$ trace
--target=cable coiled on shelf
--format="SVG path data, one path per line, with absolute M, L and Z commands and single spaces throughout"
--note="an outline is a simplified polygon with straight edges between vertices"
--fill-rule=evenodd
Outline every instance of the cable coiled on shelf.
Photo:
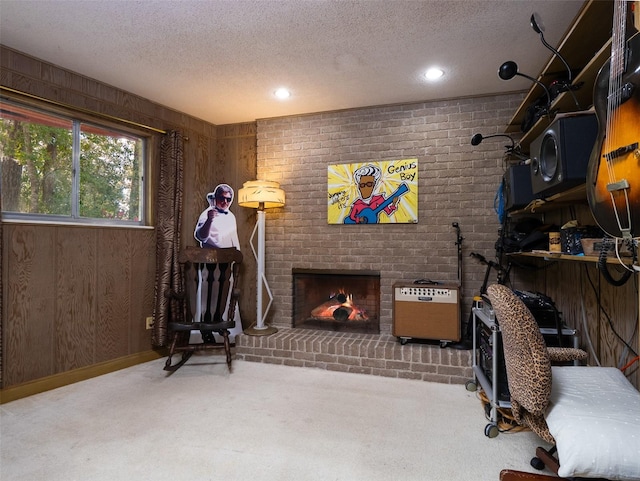
M 619 279 L 614 279 L 608 268 L 607 261 L 608 248 L 613 245 L 617 249 L 616 240 L 606 237 L 602 241 L 602 245 L 599 256 L 598 263 L 598 268 L 607 282 L 614 286 L 618 287 L 624 285 L 631 277 L 633 271 L 626 268 L 624 272 Z

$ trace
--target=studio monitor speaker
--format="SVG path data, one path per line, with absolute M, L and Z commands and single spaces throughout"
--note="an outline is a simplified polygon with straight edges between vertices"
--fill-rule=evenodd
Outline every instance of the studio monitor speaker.
M 531 181 L 530 169 L 529 165 L 513 165 L 508 167 L 504 177 L 504 187 L 505 209 L 509 211 L 526 207 L 534 198 Z
M 530 150 L 531 159 L 530 170 L 532 189 L 534 194 L 538 197 L 546 197 L 585 182 L 588 163 L 597 135 L 598 129 L 597 120 L 594 114 L 558 118 L 537 138 L 531 143 Z

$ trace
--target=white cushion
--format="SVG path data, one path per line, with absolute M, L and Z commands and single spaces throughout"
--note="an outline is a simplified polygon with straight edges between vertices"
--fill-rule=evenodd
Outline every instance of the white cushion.
M 601 477 L 612 480 L 640 480 L 640 394 L 618 369 L 599 367 L 554 367 L 552 369 L 552 391 L 546 419 L 550 431 L 556 441 L 560 466 L 558 475 L 562 477 Z

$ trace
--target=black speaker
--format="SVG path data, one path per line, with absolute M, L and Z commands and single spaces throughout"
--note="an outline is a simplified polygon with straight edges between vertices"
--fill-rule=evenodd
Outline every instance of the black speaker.
M 594 114 L 583 115 L 558 118 L 547 128 L 545 132 L 532 142 L 530 148 L 531 161 L 530 168 L 532 191 L 538 197 L 546 197 L 585 182 L 588 163 L 597 136 L 598 128 L 597 120 Z
M 510 165 L 504 175 L 504 187 L 505 209 L 508 211 L 526 207 L 534 198 L 531 181 L 530 169 L 529 165 Z

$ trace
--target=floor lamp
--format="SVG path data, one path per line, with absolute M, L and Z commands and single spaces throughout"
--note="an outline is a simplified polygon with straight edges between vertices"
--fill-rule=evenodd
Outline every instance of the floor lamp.
M 273 298 L 266 279 L 265 272 L 265 209 L 285 206 L 285 193 L 280 187 L 278 182 L 261 180 L 245 182 L 238 193 L 239 206 L 258 209 L 257 216 L 257 221 L 250 240 L 251 247 L 257 262 L 257 296 L 256 323 L 244 331 L 245 334 L 258 336 L 263 335 L 269 335 L 277 332 L 277 328 L 265 326 L 265 319 L 270 308 Z M 263 294 L 265 290 L 270 300 L 264 309 L 263 307 Z M 257 250 L 254 244 L 254 239 L 257 233 Z

